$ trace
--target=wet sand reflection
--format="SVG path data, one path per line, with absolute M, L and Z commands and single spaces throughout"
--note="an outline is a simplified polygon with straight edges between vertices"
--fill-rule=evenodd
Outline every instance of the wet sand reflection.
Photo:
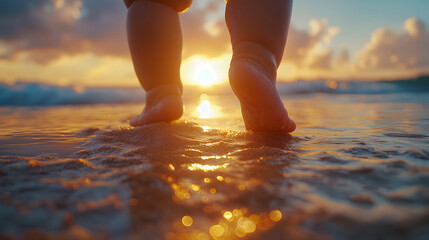
M 133 175 L 128 181 L 131 187 L 134 204 L 129 207 L 133 220 L 133 228 L 142 236 L 149 236 L 160 239 L 236 239 L 246 237 L 257 237 L 281 224 L 287 214 L 287 209 L 282 209 L 278 193 L 283 190 L 266 182 L 265 178 L 281 181 L 283 168 L 288 166 L 290 161 L 294 161 L 294 153 L 274 163 L 268 163 L 260 153 L 260 149 L 266 149 L 270 156 L 274 151 L 266 144 L 271 141 L 275 147 L 283 147 L 277 151 L 288 152 L 296 140 L 288 135 L 264 134 L 252 134 L 243 132 L 239 137 L 235 137 L 236 145 L 236 150 L 227 152 L 221 155 L 209 154 L 204 147 L 198 149 L 193 146 L 182 146 L 184 153 L 189 152 L 194 154 L 181 154 L 175 151 L 165 152 L 152 159 L 148 159 L 154 167 L 148 176 L 146 172 Z M 204 138 L 204 134 L 217 135 L 217 129 L 208 130 L 200 129 L 200 138 Z
M 98 239 L 238 239 L 353 239 L 357 236 L 369 239 L 379 236 L 406 239 L 418 239 L 428 235 L 429 198 L 428 139 L 427 103 L 388 102 L 378 96 L 352 96 L 331 95 L 297 96 L 286 104 L 300 126 L 294 136 L 286 135 L 254 133 L 245 131 L 238 105 L 234 105 L 234 98 L 223 95 L 199 97 L 187 104 L 184 118 L 180 121 L 132 128 L 123 122 L 130 114 L 141 110 L 141 105 L 113 105 L 63 107 L 14 110 L 13 117 L 0 114 L 0 150 L 3 154 L 0 158 L 0 240 L 10 233 L 17 238 L 30 239 Z M 207 119 L 198 109 L 205 100 L 214 114 Z

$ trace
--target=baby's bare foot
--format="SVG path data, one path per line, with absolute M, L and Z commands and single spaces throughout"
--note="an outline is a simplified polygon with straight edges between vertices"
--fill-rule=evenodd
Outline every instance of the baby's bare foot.
M 168 122 L 179 119 L 183 113 L 183 103 L 181 93 L 178 87 L 174 85 L 162 85 L 148 91 L 146 95 L 146 104 L 143 111 L 139 116 L 134 119 L 130 121 L 130 125 L 134 127 L 158 122 Z
M 246 129 L 254 131 L 278 131 L 288 133 L 293 132 L 296 128 L 294 121 L 290 119 L 277 90 L 275 81 L 277 70 L 274 57 L 263 47 L 256 44 L 248 44 L 234 50 L 234 57 L 232 61 L 229 74 L 231 87 L 240 101 L 243 118 L 245 123 Z

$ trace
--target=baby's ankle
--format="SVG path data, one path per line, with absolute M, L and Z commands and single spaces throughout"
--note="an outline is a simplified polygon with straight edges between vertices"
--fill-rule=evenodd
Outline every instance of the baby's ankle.
M 232 59 L 231 64 L 232 65 L 237 61 L 244 59 L 252 61 L 256 63 L 262 67 L 266 72 L 273 73 L 277 71 L 277 64 L 276 59 L 274 54 L 262 45 L 257 43 L 249 42 L 239 42 L 234 46 Z
M 182 91 L 180 86 L 175 85 L 171 84 L 172 85 L 160 85 L 155 87 L 151 89 L 146 92 L 146 102 L 149 102 L 158 100 L 167 96 L 180 96 L 182 95 Z

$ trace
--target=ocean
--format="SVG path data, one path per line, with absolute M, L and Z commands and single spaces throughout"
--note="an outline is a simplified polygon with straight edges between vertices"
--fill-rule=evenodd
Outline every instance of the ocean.
M 10 239 L 206 239 L 429 239 L 429 81 L 427 76 L 409 80 L 374 82 L 319 80 L 278 84 L 284 103 L 299 128 L 291 134 L 246 132 L 241 116 L 239 102 L 226 85 L 208 89 L 186 86 L 184 94 L 185 110 L 183 118 L 171 123 L 159 123 L 133 128 L 126 122 L 140 112 L 144 104 L 144 92 L 138 88 L 84 88 L 77 86 L 55 86 L 30 83 L 0 84 L 0 239 Z

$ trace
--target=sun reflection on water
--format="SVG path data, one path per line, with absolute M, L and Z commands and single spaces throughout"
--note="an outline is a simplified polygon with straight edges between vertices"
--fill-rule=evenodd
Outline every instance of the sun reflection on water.
M 231 240 L 249 237 L 253 234 L 260 234 L 271 229 L 284 219 L 281 210 L 275 209 L 260 211 L 242 206 L 242 207 L 229 208 L 221 203 L 226 195 L 232 189 L 244 191 L 261 184 L 260 180 L 253 177 L 248 179 L 242 179 L 233 177 L 228 175 L 228 167 L 231 163 L 229 162 L 225 163 L 225 160 L 231 161 L 228 155 L 209 155 L 197 157 L 197 162 L 177 165 L 170 164 L 171 176 L 165 176 L 165 178 L 174 192 L 172 200 L 178 204 L 192 206 L 202 204 L 201 212 L 189 212 L 179 216 L 174 222 L 174 232 L 168 232 L 165 239 L 216 239 L 229 239 Z M 179 171 L 181 176 L 188 176 L 176 178 Z M 212 164 L 202 164 L 206 161 L 210 161 Z M 198 176 L 197 178 L 190 177 L 191 175 Z M 184 171 L 189 173 L 182 175 Z
M 275 222 L 277 222 L 281 220 L 282 218 L 282 213 L 278 210 L 274 210 L 270 212 L 269 215 L 270 219 Z
M 202 160 L 215 159 L 227 159 L 227 158 L 229 159 L 230 157 L 226 155 L 218 156 L 219 155 L 216 155 L 212 156 L 202 156 L 201 158 Z
M 229 164 L 230 163 L 226 163 L 221 165 L 206 165 L 195 163 L 192 164 L 188 166 L 188 170 L 194 171 L 199 170 L 201 170 L 205 172 L 212 171 L 214 171 L 221 168 L 227 168 Z
M 211 128 L 207 126 L 202 126 L 202 128 L 204 132 L 208 132 Z
M 216 116 L 211 106 L 209 101 L 207 100 L 202 100 L 200 104 L 197 108 L 197 109 L 199 113 L 199 117 L 202 118 L 212 118 Z
M 203 93 L 200 97 L 200 102 L 196 109 L 194 113 L 194 115 L 201 119 L 203 119 L 216 118 L 220 116 L 220 107 L 213 105 L 208 98 L 208 95 L 204 94 Z M 202 127 L 205 132 L 209 130 L 211 128 L 207 127 Z
M 209 235 L 213 239 L 236 239 L 243 238 L 250 234 L 257 232 L 262 232 L 272 228 L 282 219 L 277 216 L 281 216 L 281 211 L 276 209 L 271 211 L 270 213 L 262 212 L 258 214 L 252 213 L 251 214 L 247 208 L 242 208 L 238 209 L 220 211 L 223 212 L 219 220 L 208 226 L 204 224 L 203 225 L 197 224 L 199 227 L 195 226 L 196 221 L 198 223 L 199 219 L 193 218 L 187 215 L 182 217 L 181 222 L 185 229 L 192 226 L 191 231 L 186 231 L 182 230 L 180 236 L 172 239 L 210 239 Z M 273 213 L 276 217 L 275 219 L 270 218 Z
M 193 220 L 192 217 L 191 217 L 187 215 L 183 217 L 182 220 L 183 225 L 187 227 L 191 226 L 193 224 Z

